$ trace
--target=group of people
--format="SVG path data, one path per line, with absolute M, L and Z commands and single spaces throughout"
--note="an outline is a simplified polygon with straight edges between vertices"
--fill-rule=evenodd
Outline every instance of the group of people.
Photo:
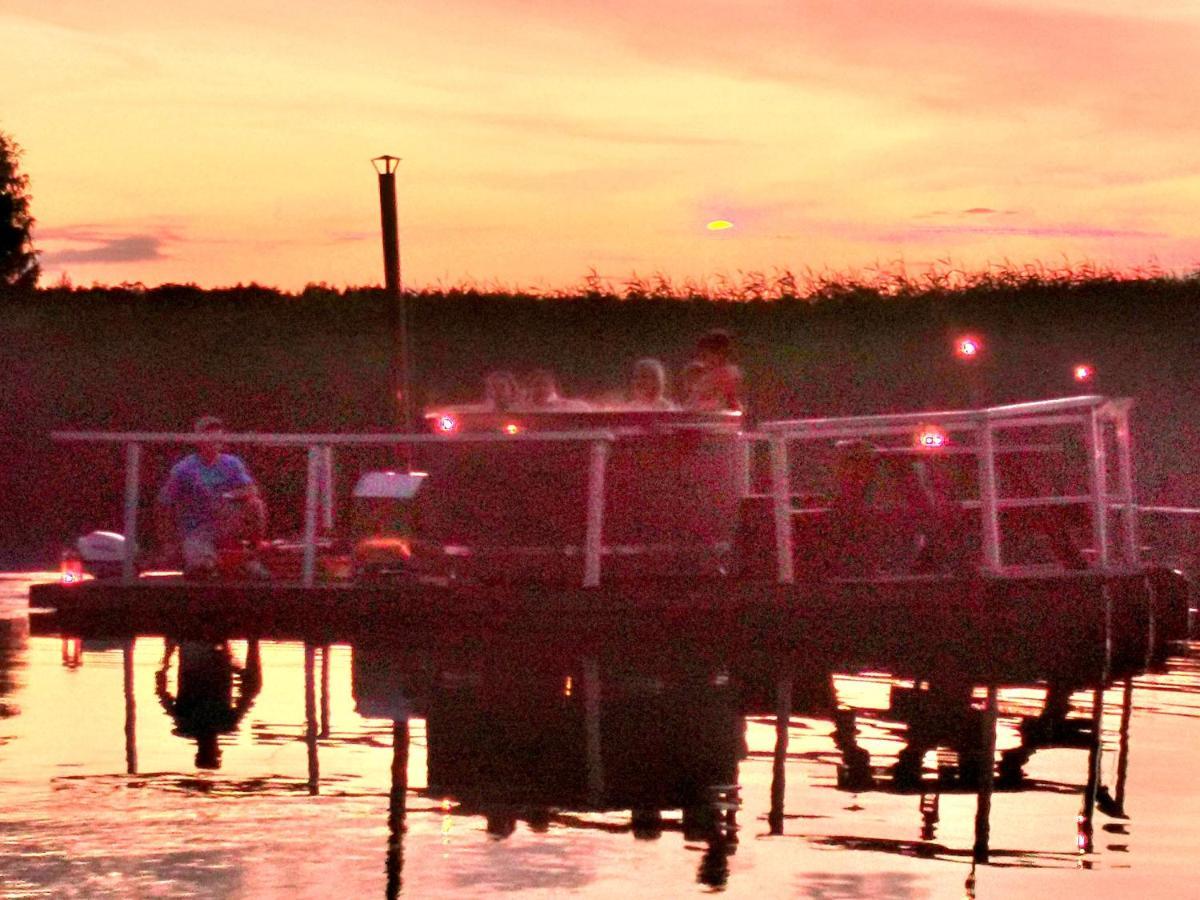
M 247 551 L 240 562 L 243 576 L 266 578 L 270 574 L 252 551 L 266 536 L 266 507 L 258 487 L 241 458 L 223 451 L 220 440 L 225 425 L 216 417 L 204 416 L 195 422 L 196 451 L 175 464 L 157 497 L 157 528 L 168 557 L 182 558 L 185 575 L 192 577 L 217 576 L 223 548 L 242 546 Z M 680 404 L 668 397 L 666 368 L 658 359 L 644 358 L 635 362 L 627 395 L 615 408 L 627 410 L 739 411 L 741 373 L 732 359 L 732 340 L 728 332 L 716 330 L 704 334 L 697 343 L 695 355 L 680 375 Z M 496 371 L 486 376 L 484 410 L 530 409 L 565 412 L 612 408 L 609 404 L 596 407 L 583 400 L 563 396 L 553 372 L 538 369 L 521 385 L 510 372 Z
M 716 330 L 707 333 L 698 340 L 694 357 L 681 372 L 679 400 L 674 400 L 669 396 L 667 369 L 659 359 L 643 358 L 634 363 L 627 393 L 619 402 L 593 404 L 581 399 L 563 396 L 556 376 L 550 370 L 538 369 L 521 381 L 509 371 L 493 371 L 484 378 L 484 400 L 478 407 L 482 411 L 534 410 L 541 411 L 574 412 L 596 409 L 611 409 L 635 411 L 673 410 L 716 411 L 738 411 L 742 408 L 740 398 L 741 372 L 732 359 L 733 343 L 728 331 Z

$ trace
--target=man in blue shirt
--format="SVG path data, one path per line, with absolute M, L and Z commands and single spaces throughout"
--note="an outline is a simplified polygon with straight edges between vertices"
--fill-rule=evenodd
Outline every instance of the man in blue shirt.
M 222 421 L 210 415 L 198 419 L 194 429 L 200 437 L 196 451 L 174 465 L 158 496 L 158 520 L 160 536 L 176 535 L 183 558 L 185 576 L 211 576 L 217 573 L 218 548 L 234 547 L 248 540 L 252 546 L 262 539 L 265 529 L 266 510 L 256 485 L 241 458 L 221 451 L 219 437 L 224 428 Z M 269 575 L 262 564 L 251 556 L 244 565 L 246 574 L 257 577 Z

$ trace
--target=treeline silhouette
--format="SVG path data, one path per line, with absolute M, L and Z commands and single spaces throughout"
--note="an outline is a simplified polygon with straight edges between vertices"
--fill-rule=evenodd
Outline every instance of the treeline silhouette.
M 914 278 L 889 272 L 854 278 L 784 272 L 678 286 L 660 276 L 611 284 L 593 275 L 572 291 L 541 293 L 458 286 L 407 293 L 416 405 L 474 399 L 487 370 L 555 369 L 569 394 L 598 397 L 621 392 L 634 359 L 655 355 L 678 373 L 698 336 L 712 327 L 728 328 L 736 336 L 751 418 L 840 415 L 955 407 L 1094 392 L 1135 397 L 1140 495 L 1166 504 L 1200 503 L 1200 410 L 1195 402 L 1200 384 L 1200 277 L 1034 267 L 977 273 L 933 272 Z M 316 284 L 294 294 L 256 285 L 210 290 L 185 285 L 55 288 L 0 293 L 0 390 L 5 399 L 0 438 L 0 567 L 51 560 L 64 539 L 91 528 L 120 526 L 121 458 L 117 448 L 54 445 L 47 436 L 55 429 L 186 430 L 199 413 L 218 413 L 236 430 L 353 432 L 391 429 L 396 419 L 386 374 L 393 351 L 388 297 L 378 288 L 339 290 Z M 280 527 L 292 526 L 303 466 L 276 454 L 252 460 L 276 503 Z M 970 331 L 985 341 L 971 377 L 950 350 L 955 335 Z M 156 485 L 172 454 L 148 454 L 145 484 Z M 1072 379 L 1072 365 L 1086 361 L 1096 368 L 1095 382 L 1081 386 Z

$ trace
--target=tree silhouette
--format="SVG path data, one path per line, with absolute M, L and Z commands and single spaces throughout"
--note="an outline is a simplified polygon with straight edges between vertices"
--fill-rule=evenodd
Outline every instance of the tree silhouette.
M 0 132 L 0 286 L 31 288 L 36 285 L 40 269 L 32 243 L 31 230 L 35 221 L 29 212 L 28 177 L 19 171 L 18 160 L 22 152 L 20 146 L 7 134 Z

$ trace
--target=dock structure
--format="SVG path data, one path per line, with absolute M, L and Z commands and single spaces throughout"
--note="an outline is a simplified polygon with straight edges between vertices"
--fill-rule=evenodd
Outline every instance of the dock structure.
M 343 640 L 374 633 L 432 636 L 524 633 L 566 644 L 609 637 L 703 635 L 715 643 L 821 655 L 822 659 L 916 670 L 948 655 L 982 677 L 1000 678 L 1007 666 L 1037 678 L 1071 664 L 1152 659 L 1180 632 L 1179 586 L 1140 560 L 1128 400 L 1083 396 L 981 409 L 768 422 L 752 433 L 741 429 L 739 416 L 506 413 L 500 417 L 459 414 L 449 435 L 440 412 L 429 434 L 226 434 L 224 444 L 307 450 L 298 572 L 268 583 L 202 582 L 137 574 L 142 447 L 194 443 L 192 433 L 57 432 L 56 441 L 106 443 L 125 448 L 124 558 L 120 578 L 36 586 L 31 606 L 54 612 L 43 627 Z M 432 562 L 388 578 L 326 579 L 318 567 L 321 543 L 336 526 L 334 476 L 336 462 L 357 449 L 411 446 L 431 474 L 421 513 L 431 535 Z

